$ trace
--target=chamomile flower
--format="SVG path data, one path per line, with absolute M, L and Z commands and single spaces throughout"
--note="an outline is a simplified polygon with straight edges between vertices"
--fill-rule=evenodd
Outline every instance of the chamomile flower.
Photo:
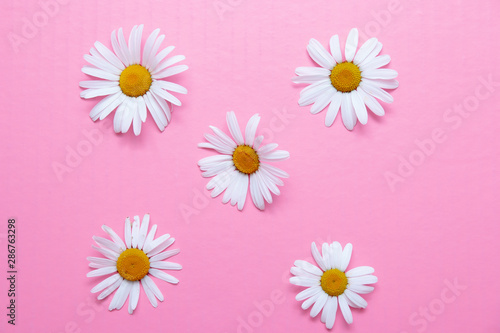
M 339 306 L 345 320 L 350 325 L 353 321 L 351 308 L 366 308 L 367 302 L 358 294 L 368 294 L 375 288 L 367 285 L 377 283 L 377 277 L 373 275 L 374 271 L 373 267 L 362 266 L 346 271 L 350 261 L 352 252 L 352 246 L 349 242 L 343 249 L 339 241 L 331 244 L 323 243 L 321 256 L 314 241 L 311 246 L 312 255 L 318 266 L 302 260 L 295 261 L 295 266 L 291 268 L 291 273 L 295 276 L 289 279 L 292 284 L 308 288 L 296 295 L 296 301 L 304 301 L 301 308 L 305 310 L 312 306 L 310 313 L 311 317 L 316 317 L 322 310 L 321 320 L 329 330 L 334 326 L 336 314 Z
M 243 209 L 249 188 L 254 205 L 262 211 L 265 207 L 265 201 L 271 204 L 273 200 L 271 194 L 280 195 L 279 187 L 285 185 L 280 178 L 288 178 L 288 173 L 276 167 L 266 163 L 289 158 L 289 152 L 282 150 L 275 150 L 279 144 L 272 143 L 261 146 L 263 136 L 255 136 L 260 119 L 258 114 L 253 115 L 247 123 L 244 137 L 240 129 L 235 113 L 231 111 L 227 113 L 226 119 L 232 138 L 216 127 L 210 126 L 215 134 L 204 134 L 208 142 L 200 143 L 198 147 L 213 149 L 220 154 L 201 159 L 198 163 L 204 177 L 213 177 L 206 186 L 208 190 L 212 190 L 211 196 L 216 197 L 225 191 L 222 201 L 226 203 L 230 201 L 233 207 L 236 203 L 239 210 Z
M 172 104 L 180 106 L 182 102 L 169 92 L 187 94 L 187 89 L 175 83 L 162 80 L 189 69 L 186 65 L 171 66 L 185 59 L 182 55 L 166 58 L 175 47 L 170 46 L 157 53 L 165 35 L 159 35 L 160 29 L 154 30 L 147 39 L 141 54 L 141 48 L 143 25 L 132 27 L 128 45 L 125 39 L 122 28 L 112 32 L 111 37 L 112 51 L 98 41 L 94 44 L 95 48 L 90 48 L 90 55 L 84 55 L 84 59 L 92 65 L 82 67 L 82 72 L 98 79 L 94 80 L 80 81 L 80 86 L 87 89 L 80 93 L 82 98 L 87 99 L 106 96 L 94 106 L 90 113 L 90 117 L 94 121 L 103 119 L 116 109 L 114 117 L 114 129 L 116 133 L 128 131 L 132 124 L 135 135 L 139 135 L 141 131 L 141 124 L 146 121 L 148 109 L 159 129 L 163 131 L 171 120 Z
M 179 270 L 183 267 L 177 263 L 162 261 L 179 253 L 179 249 L 164 251 L 176 240 L 167 234 L 154 239 L 157 228 L 155 224 L 148 233 L 150 217 L 147 213 L 140 224 L 139 216 L 135 216 L 132 224 L 128 217 L 125 222 L 124 240 L 109 227 L 103 224 L 102 229 L 110 236 L 112 240 L 96 236 L 92 237 L 99 246 L 91 246 L 107 258 L 88 256 L 89 266 L 96 269 L 87 274 L 88 278 L 113 274 L 95 286 L 90 292 L 94 293 L 101 292 L 97 298 L 101 300 L 107 297 L 117 289 L 109 306 L 109 310 L 121 309 L 128 297 L 128 311 L 131 315 L 138 305 L 141 286 L 153 307 L 157 307 L 157 300 L 164 301 L 163 295 L 151 277 L 157 278 L 175 285 L 180 281 L 162 270 Z
M 355 27 L 349 33 L 346 44 L 344 58 L 341 51 L 338 34 L 330 38 L 330 54 L 316 39 L 311 39 L 307 47 L 309 55 L 320 67 L 298 67 L 296 71 L 297 77 L 292 80 L 296 83 L 311 83 L 301 91 L 298 103 L 302 106 L 313 104 L 310 110 L 311 114 L 317 114 L 328 106 L 325 121 L 326 126 L 331 127 L 340 109 L 343 123 L 348 130 L 352 130 L 356 124 L 357 120 L 364 125 L 368 120 L 367 107 L 377 116 L 382 116 L 386 113 L 377 99 L 387 103 L 393 103 L 393 97 L 383 89 L 395 89 L 400 84 L 395 79 L 398 74 L 395 70 L 382 67 L 388 64 L 391 59 L 389 55 L 379 55 L 383 45 L 376 38 L 372 38 L 367 41 L 357 50 L 358 42 L 358 31 Z

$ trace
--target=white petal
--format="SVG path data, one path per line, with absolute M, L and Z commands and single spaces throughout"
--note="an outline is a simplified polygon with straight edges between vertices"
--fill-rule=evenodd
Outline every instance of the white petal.
M 133 248 L 137 248 L 138 246 L 139 237 L 140 221 L 139 216 L 134 216 L 134 221 L 132 225 L 132 246 Z
M 249 146 L 252 146 L 254 141 L 257 128 L 260 121 L 260 118 L 258 114 L 254 114 L 249 120 L 246 127 L 245 132 L 245 144 Z
M 129 100 L 123 114 L 121 125 L 121 131 L 122 133 L 126 133 L 129 129 L 131 125 L 135 115 L 136 111 L 136 103 L 131 101 L 136 99 L 134 98 L 129 98 Z
M 244 140 L 235 114 L 233 111 L 231 111 L 227 113 L 226 118 L 227 124 L 230 132 L 237 144 L 240 145 L 244 144 Z
M 94 268 L 98 268 L 107 267 L 116 266 L 116 261 L 111 259 L 107 259 L 98 257 L 87 257 L 87 260 L 90 261 L 89 266 Z
M 368 119 L 368 115 L 366 107 L 364 102 L 361 97 L 356 90 L 352 90 L 350 94 L 354 110 L 357 117 L 361 124 L 365 125 L 367 123 Z
M 120 248 L 123 252 L 126 248 L 126 246 L 122 239 L 116 234 L 113 229 L 105 225 L 103 225 L 102 228 L 112 239 Z
M 160 80 L 156 81 L 153 83 L 159 87 L 159 88 L 167 90 L 178 93 L 185 94 L 187 93 L 187 89 L 184 87 L 178 84 L 171 82 Z
M 180 264 L 176 263 L 160 261 L 150 262 L 150 267 L 158 269 L 175 270 L 181 270 L 182 268 L 182 266 Z
M 324 271 L 326 271 L 326 265 L 316 246 L 315 242 L 314 241 L 311 245 L 311 250 L 313 257 L 320 268 Z
M 168 67 L 169 67 L 181 61 L 185 60 L 185 56 L 183 55 L 176 55 L 159 64 L 152 72 L 153 77 L 155 78 L 157 75 L 158 74 Z M 185 67 L 180 67 L 183 68 Z
M 113 95 L 119 92 L 121 92 L 121 88 L 117 86 L 113 87 L 111 87 L 95 89 L 88 89 L 80 93 L 80 97 L 85 99 L 89 99 L 97 97 L 104 96 Z
M 156 298 L 151 290 L 148 286 L 145 281 L 145 279 L 143 279 L 140 281 L 146 295 L 152 306 L 156 308 L 158 304 L 156 300 Z
M 106 97 L 100 101 L 94 106 L 89 115 L 93 121 L 96 121 L 99 117 L 103 110 L 105 109 L 118 99 L 119 97 L 124 95 L 120 92 L 117 93 Z
M 150 275 L 145 275 L 141 281 L 142 282 L 144 282 L 153 293 L 156 298 L 161 301 L 165 300 L 161 292 L 157 286 L 154 282 L 149 276 Z
M 309 42 L 307 49 L 310 56 L 316 63 L 324 68 L 331 70 L 334 66 L 335 62 L 333 58 L 316 39 L 312 38 Z
M 366 78 L 362 80 L 365 81 L 366 81 L 373 85 L 383 89 L 395 89 L 399 86 L 399 82 L 397 80 L 393 79 L 389 80 L 373 79 L 366 79 Z
M 356 119 L 351 99 L 349 93 L 343 93 L 342 95 L 341 106 L 341 112 L 342 118 L 344 125 L 347 129 L 351 131 L 354 127 L 356 123 L 355 121 Z
M 374 59 L 379 54 L 382 49 L 383 46 L 379 41 L 375 47 L 365 59 L 359 65 L 360 68 L 363 67 Z
M 127 248 L 131 248 L 132 246 L 132 228 L 131 224 L 130 219 L 131 218 L 127 217 L 125 223 L 125 229 L 124 233 L 125 237 L 125 241 Z
M 329 127 L 332 125 L 335 119 L 336 118 L 341 105 L 342 97 L 342 93 L 338 91 L 332 96 L 332 97 L 325 119 L 325 125 Z
M 334 268 L 339 269 L 341 268 L 342 258 L 342 248 L 340 243 L 336 241 L 331 244 L 331 247 L 334 259 L 334 264 L 335 264 Z
M 116 266 L 106 266 L 108 267 L 104 267 L 96 269 L 88 273 L 87 272 L 87 277 L 94 277 L 106 275 L 111 274 L 116 272 L 117 270 Z
M 372 112 L 378 116 L 382 116 L 386 113 L 385 112 L 383 108 L 380 104 L 375 98 L 368 94 L 360 87 L 358 87 L 357 91 L 365 104 Z
M 142 250 L 147 236 L 149 226 L 150 216 L 149 214 L 145 214 L 143 218 L 142 222 L 140 226 L 138 244 L 138 248 Z
M 140 116 L 141 121 L 144 122 L 146 121 L 147 115 L 147 110 L 144 98 L 143 96 L 138 96 L 140 97 L 137 97 L 138 108 L 138 112 Z
M 127 43 L 124 36 L 123 29 L 121 28 L 119 28 L 118 33 L 118 39 L 121 50 L 122 55 L 126 58 L 126 62 L 124 62 L 125 67 L 126 66 L 130 66 L 128 65 L 132 64 L 132 57 L 129 50 Z
M 118 57 L 105 46 L 101 43 L 97 41 L 94 45 L 101 55 L 111 64 L 116 68 L 121 70 L 125 69 L 125 68 L 124 64 L 120 61 Z
M 353 284 L 349 283 L 347 287 L 347 289 L 348 289 L 359 294 L 366 294 L 372 292 L 374 289 L 374 287 L 370 286 Z
M 92 244 L 92 248 L 93 248 L 108 258 L 112 260 L 117 260 L 119 256 L 119 254 L 115 252 L 104 248 L 100 248 L 93 245 Z
M 152 85 L 151 88 L 151 90 L 153 93 L 177 106 L 181 106 L 181 102 L 178 98 L 166 91 L 160 88 L 156 85 Z
M 348 289 L 347 288 L 344 292 L 345 296 L 355 305 L 360 308 L 366 308 L 367 306 L 367 302 L 361 296 L 354 292 Z
M 299 76 L 310 76 L 310 75 L 314 76 L 319 75 L 319 76 L 323 76 L 326 78 L 331 74 L 331 70 L 325 68 L 319 67 L 300 67 L 296 68 L 295 73 Z
M 153 59 L 149 65 L 149 69 L 151 73 L 154 73 L 158 67 L 158 66 L 166 57 L 170 53 L 174 50 L 175 47 L 173 46 L 168 46 L 168 47 L 159 52 Z
M 306 261 L 302 260 L 296 260 L 294 264 L 298 267 L 310 273 L 318 276 L 322 276 L 323 275 L 323 271 L 316 266 Z
M 170 67 L 156 74 L 154 74 L 152 75 L 153 79 L 161 79 L 175 75 L 185 71 L 189 68 L 187 65 L 180 65 L 176 66 Z
M 158 303 L 155 296 L 151 290 L 146 283 L 144 279 L 141 280 L 142 289 L 144 289 L 144 292 L 149 300 L 152 306 L 156 308 L 158 305 Z
M 353 64 L 359 65 L 375 48 L 378 42 L 377 38 L 371 38 L 363 44 L 360 48 L 353 60 Z
M 81 81 L 79 82 L 79 86 L 83 88 L 97 89 L 102 88 L 108 88 L 116 86 L 120 83 L 114 81 L 102 80 L 84 80 L 86 81 Z
M 122 71 L 111 64 L 106 60 L 99 57 L 88 55 L 84 55 L 84 59 L 92 65 L 106 72 L 112 73 L 112 74 L 120 76 Z
M 298 294 L 295 297 L 297 301 L 301 301 L 316 295 L 317 294 L 321 292 L 322 293 L 324 292 L 320 286 L 314 286 L 316 287 L 311 287 L 306 289 L 302 291 Z
M 358 43 L 358 31 L 355 27 L 349 32 L 347 39 L 345 47 L 345 53 L 346 61 L 351 62 L 353 61 L 356 51 Z
M 369 69 L 362 72 L 362 76 L 363 78 L 374 79 L 380 79 L 384 80 L 395 79 L 398 75 L 397 71 L 393 69 L 384 68 L 380 69 Z
M 154 270 L 153 268 L 149 270 L 149 273 L 155 277 L 165 281 L 173 284 L 177 284 L 179 281 L 178 279 L 162 271 L 155 269 Z
M 326 271 L 327 270 L 332 269 L 331 263 L 332 263 L 331 259 L 330 258 L 330 246 L 326 242 L 322 244 L 322 251 L 323 261 L 325 264 Z M 332 254 L 333 256 L 333 253 Z
M 109 103 L 109 105 L 105 106 L 102 110 L 99 115 L 98 114 L 100 120 L 102 120 L 112 112 L 116 107 L 120 105 L 126 100 L 127 96 L 120 92 L 116 94 L 119 94 L 118 98 Z M 94 122 L 96 119 L 93 118 Z
M 364 275 L 366 276 L 353 277 L 348 279 L 349 283 L 352 284 L 373 284 L 377 282 L 378 280 L 376 276 L 372 275 Z
M 337 311 L 338 307 L 338 302 L 337 297 L 330 297 L 328 300 L 327 304 L 325 306 L 325 310 L 327 311 L 326 318 L 326 327 L 329 329 L 333 328 L 335 321 Z
M 330 42 L 330 47 L 331 53 L 336 63 L 342 63 L 343 61 L 343 59 L 340 45 L 339 36 L 337 35 L 335 35 L 331 37 Z
M 359 86 L 367 93 L 377 98 L 386 103 L 392 103 L 394 100 L 392 96 L 384 90 L 376 86 L 372 83 L 367 81 L 365 82 L 362 81 Z
M 122 251 L 119 246 L 115 243 L 107 239 L 101 237 L 95 236 L 93 236 L 94 241 L 102 247 L 117 253 L 121 253 Z
M 313 305 L 322 294 L 324 294 L 324 292 L 321 292 L 314 295 L 303 302 L 301 306 L 303 310 L 309 309 L 308 308 L 312 305 Z
M 110 302 L 109 310 L 118 309 L 118 310 L 122 308 L 130 293 L 133 284 L 132 282 L 127 280 L 123 280 L 111 303 Z
M 324 293 L 321 293 L 320 297 L 318 299 L 315 303 L 311 310 L 310 314 L 313 318 L 317 316 L 323 308 L 325 305 L 328 299 L 328 294 Z
M 115 74 L 104 71 L 100 69 L 88 66 L 84 66 L 82 69 L 82 72 L 88 75 L 106 80 L 117 81 L 119 80 L 119 76 Z
M 95 293 L 107 288 L 112 285 L 119 280 L 120 280 L 120 274 L 117 273 L 109 277 L 102 281 L 93 288 L 92 287 L 91 293 Z
M 229 147 L 233 148 L 233 150 L 237 146 L 233 139 L 232 139 L 226 134 L 222 131 L 216 127 L 212 126 L 210 126 L 210 127 L 217 137 Z
M 339 305 L 345 320 L 348 324 L 352 324 L 353 320 L 352 313 L 347 302 L 346 297 L 344 294 L 342 294 L 338 296 L 338 299 Z
M 147 68 L 148 68 L 150 56 L 157 37 L 158 37 L 160 30 L 161 29 L 155 29 L 148 37 L 144 46 L 142 59 L 143 59 L 142 65 Z
M 337 92 L 332 86 L 332 89 L 328 89 L 320 96 L 319 96 L 314 104 L 311 108 L 310 111 L 312 114 L 316 114 L 323 110 L 331 101 L 333 97 Z
M 143 250 L 148 256 L 152 256 L 160 252 L 161 252 L 161 250 L 157 252 L 154 254 L 148 255 L 151 253 L 164 246 L 165 245 L 164 243 L 168 241 L 170 237 L 170 235 L 168 234 L 164 234 L 156 239 L 145 243 L 148 243 L 146 244 L 145 244 Z
M 114 52 L 122 63 L 126 66 L 128 66 L 128 61 L 127 57 L 123 54 L 122 49 L 119 44 L 118 39 L 116 34 L 116 30 L 113 30 L 112 34 L 111 32 L 111 39 L 112 47 Z
M 352 244 L 350 243 L 346 243 L 348 244 L 344 247 L 344 251 L 342 251 L 342 262 L 340 268 L 340 269 L 344 273 L 347 268 L 348 265 L 349 267 L 349 262 L 351 261 L 352 249 Z
M 150 262 L 160 261 L 168 258 L 180 253 L 180 250 L 178 249 L 173 249 L 175 250 L 171 250 L 163 252 L 151 257 L 149 260 L 150 260 Z
M 355 268 L 354 268 L 346 272 L 346 277 L 350 278 L 359 276 L 366 275 L 374 273 L 375 270 L 371 267 L 367 266 L 360 266 Z
M 167 248 L 175 242 L 175 238 L 171 238 L 169 239 L 164 241 L 157 246 L 151 249 L 148 253 L 148 257 L 151 257 L 161 252 Z
M 323 82 L 326 80 L 329 80 L 323 75 L 308 75 L 306 76 L 299 76 L 292 78 L 292 82 L 297 83 L 315 83 L 320 81 Z
M 303 277 L 301 276 L 294 276 L 289 279 L 290 283 L 291 283 L 298 286 L 309 287 L 319 286 L 320 284 L 319 277 L 316 279 Z
M 124 279 L 118 274 L 117 274 L 119 277 L 114 283 L 106 288 L 97 298 L 99 300 L 101 300 L 105 298 L 111 294 L 113 292 L 120 286 Z
M 262 161 L 277 161 L 287 159 L 290 157 L 290 153 L 288 151 L 282 150 L 277 150 L 266 153 L 260 154 L 259 156 Z
M 386 65 L 389 63 L 391 59 L 389 55 L 382 55 L 376 57 L 359 68 L 362 72 L 368 70 L 376 69 Z
M 252 199 L 253 202 L 256 207 L 261 210 L 264 210 L 265 206 L 264 199 L 262 194 L 259 188 L 258 181 L 258 179 L 256 173 L 254 173 L 250 175 L 250 191 Z
M 284 178 L 288 178 L 290 176 L 286 172 L 274 166 L 265 163 L 261 163 L 259 170 L 263 170 L 267 171 L 268 174 L 275 183 L 280 186 L 283 186 L 283 182 L 278 177 Z
M 335 92 L 335 88 L 332 85 L 330 80 L 326 80 L 324 81 L 315 83 L 305 88 L 301 92 L 300 97 L 298 103 L 301 106 L 305 106 L 311 104 L 315 102 L 324 95 L 328 94 L 332 91 Z
M 132 285 L 130 292 L 129 301 L 128 311 L 131 315 L 136 308 L 138 303 L 138 302 L 140 294 L 140 282 L 138 281 L 134 281 L 133 280 Z
M 167 119 L 161 108 L 154 97 L 150 94 L 152 93 L 148 91 L 143 97 L 147 107 L 157 126 L 160 130 L 160 131 L 164 131 L 165 128 L 168 124 Z
M 118 107 L 115 113 L 115 115 L 113 119 L 113 125 L 115 133 L 120 133 L 121 131 L 121 126 L 124 113 L 128 103 L 126 98 Z

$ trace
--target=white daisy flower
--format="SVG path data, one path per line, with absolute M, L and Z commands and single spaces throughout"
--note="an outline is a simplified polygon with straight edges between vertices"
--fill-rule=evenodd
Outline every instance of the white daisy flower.
M 301 259 L 294 262 L 295 266 L 291 268 L 291 273 L 295 276 L 289 279 L 292 284 L 308 288 L 296 295 L 296 301 L 304 301 L 301 308 L 305 310 L 312 306 L 310 313 L 311 317 L 316 317 L 322 309 L 321 321 L 330 329 L 334 326 L 336 314 L 339 307 L 347 323 L 351 324 L 353 319 L 350 308 L 366 308 L 367 302 L 358 294 L 367 294 L 375 289 L 371 286 L 366 285 L 377 283 L 377 277 L 373 275 L 374 271 L 373 267 L 363 266 L 357 267 L 345 272 L 351 258 L 352 246 L 349 242 L 342 251 L 340 242 L 334 242 L 329 245 L 325 242 L 322 246 L 322 256 L 318 250 L 314 241 L 311 247 L 313 257 L 319 267 Z
M 128 217 L 125 223 L 124 241 L 109 227 L 103 224 L 102 229 L 111 237 L 112 241 L 98 236 L 92 237 L 100 247 L 91 246 L 107 258 L 93 257 L 88 257 L 90 267 L 95 269 L 87 274 L 88 278 L 113 274 L 95 286 L 90 292 L 94 293 L 101 292 L 97 299 L 102 300 L 118 289 L 109 306 L 109 310 L 121 309 L 128 297 L 128 312 L 132 314 L 138 303 L 141 285 L 146 295 L 153 307 L 157 307 L 157 300 L 164 301 L 163 295 L 151 277 L 152 276 L 173 284 L 177 284 L 179 280 L 161 270 L 179 270 L 183 268 L 180 264 L 162 261 L 177 254 L 181 251 L 177 249 L 165 251 L 175 240 L 168 233 L 153 240 L 158 226 L 154 224 L 148 234 L 150 216 L 146 213 L 141 224 L 139 216 L 135 216 L 133 224 Z
M 180 100 L 169 92 L 187 94 L 187 89 L 175 83 L 163 80 L 163 79 L 182 72 L 189 68 L 185 65 L 171 66 L 186 58 L 182 55 L 177 55 L 167 59 L 167 55 L 175 48 L 170 46 L 157 53 L 165 35 L 159 35 L 160 29 L 154 30 L 147 39 L 141 56 L 141 46 L 143 25 L 133 27 L 127 45 L 122 28 L 111 33 L 112 52 L 98 40 L 90 50 L 90 55 L 84 55 L 84 59 L 93 66 L 84 66 L 81 71 L 100 80 L 80 81 L 80 86 L 87 89 L 81 93 L 81 98 L 88 99 L 101 96 L 107 96 L 96 104 L 89 114 L 93 121 L 102 120 L 117 108 L 114 118 L 114 129 L 116 133 L 128 131 L 132 123 L 135 135 L 139 135 L 141 131 L 141 124 L 146 121 L 147 109 L 162 132 L 171 120 L 172 104 L 181 106 Z
M 389 63 L 391 59 L 389 55 L 379 55 L 383 45 L 375 38 L 371 38 L 362 45 L 357 52 L 358 40 L 358 30 L 355 28 L 350 31 L 347 40 L 343 59 L 338 34 L 330 38 L 330 54 L 316 39 L 311 39 L 307 47 L 309 55 L 320 67 L 299 67 L 295 70 L 298 77 L 291 80 L 296 83 L 311 83 L 311 85 L 303 89 L 300 94 L 299 106 L 313 105 L 309 111 L 313 114 L 317 114 L 329 105 L 324 124 L 328 127 L 332 125 L 340 108 L 343 122 L 347 130 L 352 130 L 358 119 L 363 126 L 368 120 L 367 106 L 376 116 L 383 116 L 385 111 L 376 98 L 386 103 L 393 103 L 393 97 L 383 89 L 395 89 L 400 84 L 395 79 L 398 74 L 394 69 L 381 68 Z
M 211 196 L 216 197 L 224 191 L 223 203 L 231 202 L 233 206 L 237 203 L 238 210 L 242 210 L 246 199 L 249 186 L 253 202 L 258 209 L 264 210 L 266 200 L 270 205 L 273 199 L 271 194 L 280 195 L 279 186 L 285 185 L 279 177 L 288 179 L 289 175 L 285 171 L 263 162 L 284 160 L 290 157 L 289 152 L 282 150 L 275 150 L 279 145 L 274 143 L 261 146 L 263 136 L 255 136 L 260 119 L 258 114 L 253 115 L 247 123 L 244 137 L 240 129 L 235 113 L 232 111 L 227 113 L 227 122 L 232 138 L 216 127 L 210 126 L 215 135 L 205 134 L 208 143 L 199 143 L 198 147 L 213 149 L 221 154 L 201 159 L 198 163 L 204 177 L 213 177 L 206 186 L 208 190 L 212 190 Z

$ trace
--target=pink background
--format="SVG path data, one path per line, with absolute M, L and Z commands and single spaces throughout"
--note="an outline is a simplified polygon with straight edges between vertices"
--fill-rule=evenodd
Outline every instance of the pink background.
M 500 82 L 498 35 L 500 3 L 496 0 L 400 1 L 377 0 L 366 3 L 327 0 L 293 1 L 218 0 L 214 1 L 65 1 L 46 22 L 39 1 L 3 1 L 0 22 L 2 120 L 0 124 L 2 190 L 0 236 L 0 303 L 1 332 L 155 332 L 161 330 L 191 332 L 326 332 L 319 318 L 312 319 L 293 298 L 302 289 L 288 284 L 288 271 L 296 259 L 310 258 L 310 242 L 335 241 L 354 244 L 351 266 L 373 265 L 380 280 L 372 294 L 367 295 L 368 309 L 353 310 L 354 324 L 349 327 L 338 312 L 334 332 L 500 332 L 500 293 L 498 256 L 500 252 L 499 161 L 500 84 L 486 86 L 481 80 Z M 149 115 L 140 137 L 116 135 L 109 126 L 112 118 L 93 124 L 88 115 L 96 100 L 80 100 L 78 82 L 89 78 L 81 72 L 83 56 L 97 39 L 109 47 L 111 30 L 123 26 L 127 36 L 134 24 L 144 23 L 147 35 L 158 26 L 167 37 L 163 46 L 176 45 L 175 54 L 184 54 L 190 69 L 173 80 L 189 89 L 164 133 L 160 133 Z M 296 104 L 302 87 L 291 83 L 295 67 L 312 65 L 305 48 L 311 36 L 326 45 L 331 35 L 339 33 L 343 43 L 351 27 L 358 27 L 362 36 L 376 36 L 384 45 L 383 53 L 392 56 L 390 67 L 399 71 L 400 88 L 392 92 L 395 100 L 381 119 L 370 114 L 368 124 L 348 133 L 338 118 L 330 129 L 324 126 L 325 111 L 314 116 Z M 158 285 L 167 299 L 154 310 L 143 293 L 133 317 L 126 310 L 107 312 L 110 298 L 101 302 L 89 291 L 101 278 L 87 278 L 87 256 L 98 255 L 91 247 L 93 235 L 103 236 L 102 223 L 121 231 L 125 217 L 148 212 L 161 233 L 171 233 L 182 252 L 175 258 L 185 269 L 172 273 L 182 281 L 176 287 L 160 281 Z M 242 213 L 218 199 L 205 199 L 207 179 L 203 179 L 196 161 L 213 153 L 196 148 L 210 124 L 226 130 L 225 112 L 235 110 L 242 126 L 254 112 L 262 116 L 259 132 L 291 153 L 291 159 L 278 164 L 291 174 L 275 203 L 261 213 L 248 201 Z M 15 329 L 6 324 L 6 226 L 9 216 L 18 219 L 18 315 Z M 53 169 L 53 163 L 66 164 L 67 149 L 88 148 L 84 131 L 96 131 L 99 142 L 59 180 Z M 30 35 L 22 27 L 34 17 L 42 27 Z M 403 180 L 391 187 L 386 179 L 387 171 Z M 455 280 L 467 289 L 454 293 L 447 285 Z M 8 38 L 14 34 L 26 42 L 14 48 Z M 422 153 L 415 141 L 427 142 L 427 156 Z M 433 131 L 446 133 L 432 143 Z M 461 116 L 452 109 L 456 107 L 469 110 Z M 289 118 L 279 119 L 278 112 L 287 112 Z M 264 315 L 257 304 L 265 304 Z

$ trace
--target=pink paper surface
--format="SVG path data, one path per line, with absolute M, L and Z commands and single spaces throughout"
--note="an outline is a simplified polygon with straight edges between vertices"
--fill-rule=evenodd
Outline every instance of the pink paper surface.
M 3 2 L 0 15 L 2 120 L 0 124 L 2 190 L 0 236 L 0 331 L 5 332 L 267 332 L 327 332 L 325 325 L 302 310 L 294 295 L 303 289 L 289 284 L 289 269 L 297 258 L 310 260 L 310 243 L 337 240 L 355 246 L 350 267 L 373 265 L 379 279 L 374 292 L 366 296 L 368 308 L 353 310 L 354 324 L 346 325 L 339 311 L 333 332 L 500 332 L 499 235 L 499 178 L 500 66 L 498 1 L 451 0 L 441 1 L 379 0 L 363 3 L 351 1 L 260 1 L 238 0 L 196 1 L 79 1 L 29 0 Z M 114 134 L 111 118 L 93 124 L 88 114 L 97 100 L 80 100 L 78 81 L 90 79 L 81 72 L 83 57 L 97 39 L 109 47 L 111 30 L 123 27 L 127 37 L 133 25 L 145 23 L 145 35 L 158 28 L 167 35 L 163 46 L 176 45 L 175 54 L 183 54 L 190 69 L 172 79 L 190 91 L 174 111 L 172 122 L 162 134 L 149 116 L 140 136 Z M 302 87 L 291 82 L 296 67 L 314 65 L 305 49 L 312 36 L 327 47 L 330 36 L 338 33 L 343 44 L 351 27 L 358 27 L 362 38 L 377 36 L 392 59 L 389 67 L 399 71 L 400 88 L 391 92 L 395 99 L 382 118 L 370 114 L 368 124 L 348 133 L 338 117 L 331 129 L 324 126 L 325 111 L 315 116 L 297 103 Z M 99 255 L 91 247 L 93 235 L 103 236 L 102 223 L 122 232 L 125 217 L 149 212 L 160 234 L 171 233 L 182 252 L 171 261 L 182 263 L 184 270 L 172 273 L 181 280 L 177 286 L 157 282 L 166 299 L 154 310 L 143 293 L 133 317 L 125 310 L 108 312 L 110 297 L 101 302 L 89 291 L 102 278 L 89 278 L 86 257 Z M 261 213 L 248 199 L 243 212 L 208 196 L 197 161 L 214 153 L 196 147 L 212 124 L 228 132 L 224 114 L 234 109 L 242 126 L 256 112 L 263 117 L 258 132 L 292 154 L 289 160 L 275 164 L 290 173 L 280 196 Z M 17 235 L 16 327 L 7 324 L 7 219 L 16 218 Z M 70 171 L 57 175 L 55 164 L 66 165 Z M 85 154 L 66 162 L 69 150 Z M 35 23 L 41 26 L 31 31 L 26 26 Z M 11 41 L 22 37 L 21 45 Z M 94 135 L 91 143 L 85 133 Z

